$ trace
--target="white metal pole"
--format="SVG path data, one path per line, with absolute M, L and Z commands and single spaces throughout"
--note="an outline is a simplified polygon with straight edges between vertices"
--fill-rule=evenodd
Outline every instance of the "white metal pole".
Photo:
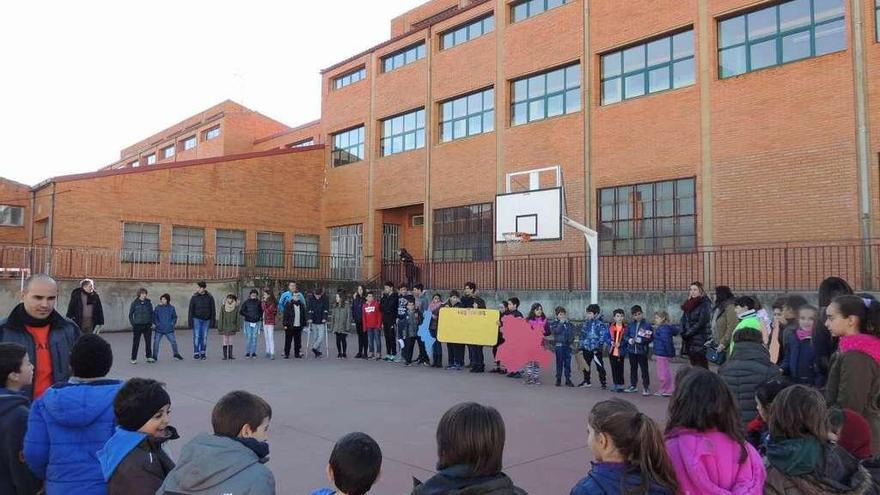
M 599 278 L 598 247 L 598 233 L 578 222 L 567 217 L 563 216 L 564 223 L 577 230 L 581 231 L 584 235 L 588 244 L 590 252 L 590 294 L 591 304 L 598 304 L 598 282 Z

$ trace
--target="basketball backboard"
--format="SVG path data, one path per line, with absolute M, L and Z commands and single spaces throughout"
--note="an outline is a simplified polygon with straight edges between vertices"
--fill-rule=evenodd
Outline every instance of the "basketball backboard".
M 504 233 L 519 232 L 529 234 L 532 240 L 560 240 L 563 236 L 564 197 L 562 183 L 561 171 L 558 166 L 509 173 L 506 177 L 506 192 L 496 196 L 496 226 L 495 230 L 496 242 L 505 242 Z

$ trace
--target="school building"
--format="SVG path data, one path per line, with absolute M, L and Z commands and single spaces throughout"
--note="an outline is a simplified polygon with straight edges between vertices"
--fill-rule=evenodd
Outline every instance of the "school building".
M 600 240 L 600 288 L 607 290 L 677 290 L 696 280 L 755 290 L 813 290 L 826 275 L 842 275 L 863 289 L 880 286 L 880 222 L 880 0 L 704 0 L 637 2 L 570 0 L 434 0 L 392 19 L 390 39 L 322 70 L 322 119 L 294 129 L 228 101 L 121 151 L 120 161 L 96 173 L 50 179 L 32 190 L 30 245 L 97 247 L 120 251 L 132 268 L 132 252 L 168 252 L 170 267 L 211 265 L 206 257 L 254 252 L 254 263 L 284 270 L 330 265 L 329 277 L 403 280 L 396 249 L 404 246 L 416 259 L 416 278 L 435 288 L 459 287 L 467 280 L 498 289 L 586 289 L 587 259 L 584 237 L 564 226 L 559 236 L 515 246 L 499 241 L 497 222 L 512 212 L 496 208 L 496 195 L 562 187 L 561 215 L 596 229 Z M 81 208 L 95 210 L 98 224 L 85 221 Z M 85 198 L 101 198 L 85 207 Z

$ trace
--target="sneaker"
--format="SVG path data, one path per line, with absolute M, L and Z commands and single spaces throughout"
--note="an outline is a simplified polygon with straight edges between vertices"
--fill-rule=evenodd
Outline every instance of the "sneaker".
M 455 370 L 456 368 L 456 366 L 452 364 L 450 364 L 444 369 L 449 370 Z
M 152 358 L 147 358 L 146 361 L 148 363 L 153 364 L 151 363 L 156 363 L 156 359 Z
M 185 359 L 180 355 L 180 354 L 176 354 L 173 356 L 175 360 L 181 361 Z
M 646 388 L 642 390 L 642 396 L 646 396 L 646 397 L 651 395 L 650 389 Z
M 207 353 L 201 353 L 200 356 L 200 360 L 205 360 L 207 359 L 206 354 Z
M 565 381 L 565 385 L 568 387 L 573 387 L 575 386 L 571 380 L 570 379 L 566 379 Z
M 586 381 L 582 381 L 578 386 L 578 388 L 589 388 L 592 386 L 590 382 Z
M 623 392 L 628 393 L 633 393 L 637 392 L 637 388 L 635 386 L 631 386 L 623 390 Z
M 412 363 L 405 363 L 405 367 L 411 367 L 412 365 Z
M 672 393 L 669 393 L 665 392 L 660 395 L 663 397 L 667 397 L 667 398 L 672 396 Z
M 130 360 L 130 364 L 134 365 L 138 363 L 139 362 L 135 359 L 131 359 L 133 360 Z
M 269 359 L 271 360 L 275 360 L 275 356 L 274 354 L 270 354 L 270 358 Z M 230 359 L 232 359 L 231 356 Z
M 657 397 L 661 397 L 663 395 L 662 393 L 658 391 L 653 394 L 653 396 Z
M 200 354 L 196 353 L 194 353 L 193 358 L 195 360 L 199 360 L 200 358 Z
M 555 381 L 555 385 L 556 387 L 560 387 L 561 385 L 561 379 L 557 378 Z
M 601 386 L 601 390 L 607 390 L 607 386 L 606 384 L 602 384 Z
M 290 359 L 290 355 L 288 354 L 284 354 L 283 357 L 283 359 Z

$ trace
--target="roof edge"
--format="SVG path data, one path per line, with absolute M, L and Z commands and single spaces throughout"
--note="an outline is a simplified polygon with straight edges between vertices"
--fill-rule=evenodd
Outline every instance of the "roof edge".
M 283 131 L 277 132 L 273 134 L 263 137 L 254 139 L 253 144 L 259 144 L 294 132 L 306 128 L 320 124 L 321 120 L 316 118 L 315 120 L 293 127 Z

